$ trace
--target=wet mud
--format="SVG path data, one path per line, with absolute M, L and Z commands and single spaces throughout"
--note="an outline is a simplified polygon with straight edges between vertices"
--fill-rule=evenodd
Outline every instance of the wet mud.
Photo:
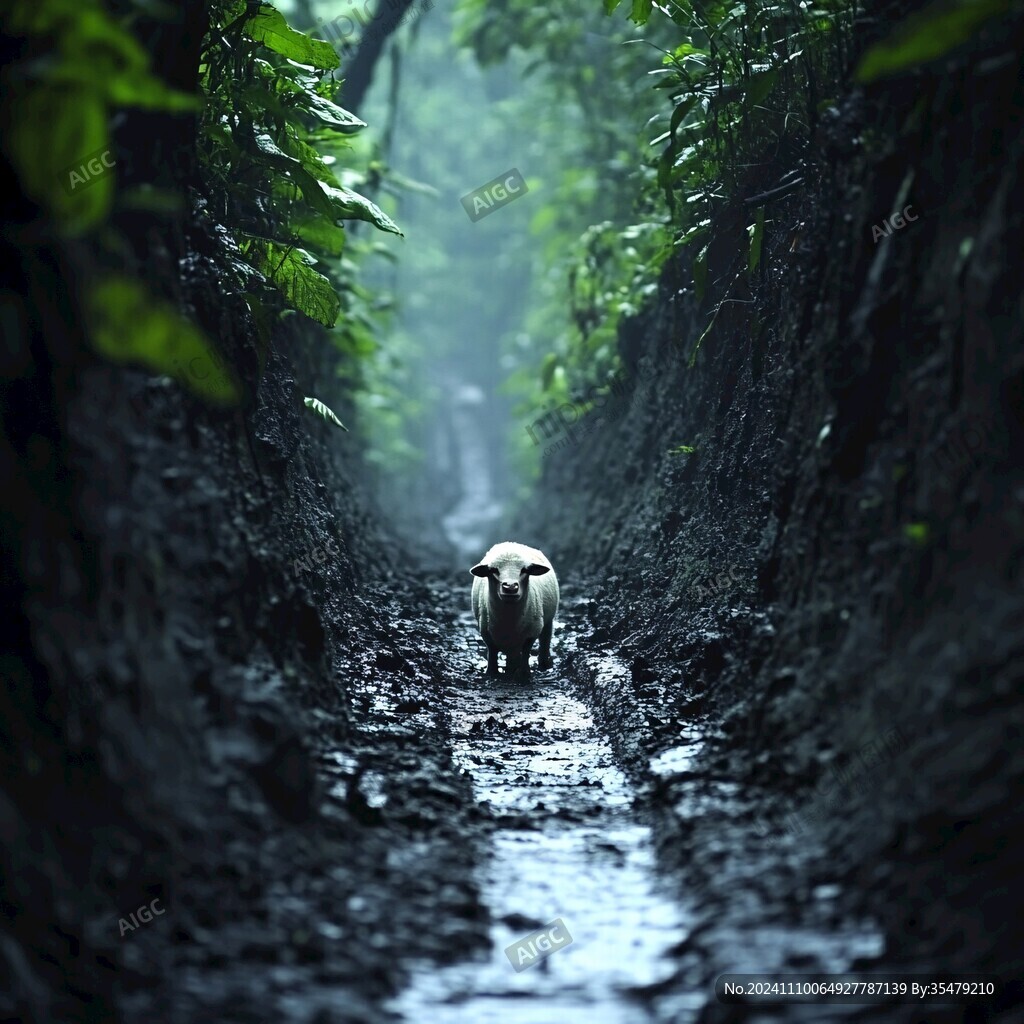
M 486 841 L 472 873 L 490 918 L 489 948 L 463 962 L 441 969 L 430 963 L 415 968 L 409 986 L 391 1006 L 408 1021 L 536 1023 L 549 1020 L 666 1021 L 680 1019 L 676 1011 L 651 1003 L 646 991 L 666 980 L 674 970 L 666 952 L 687 936 L 686 911 L 659 882 L 651 831 L 634 790 L 571 680 L 558 668 L 571 644 L 573 613 L 563 614 L 556 623 L 553 670 L 534 670 L 528 681 L 485 678 L 480 640 L 469 612 L 458 615 L 454 644 L 461 656 L 449 661 L 454 676 L 443 691 L 454 759 L 471 784 Z M 512 958 L 525 969 L 518 973 L 505 951 L 520 938 L 560 918 L 572 942 L 535 963 L 531 950 Z

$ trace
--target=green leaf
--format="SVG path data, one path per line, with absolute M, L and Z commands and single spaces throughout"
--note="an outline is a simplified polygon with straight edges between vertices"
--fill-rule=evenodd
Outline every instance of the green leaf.
M 904 72 L 924 63 L 941 57 L 968 40 L 986 21 L 1007 11 L 1010 5 L 1009 0 L 938 0 L 908 16 L 885 38 L 870 48 L 864 55 L 855 73 L 856 80 L 866 83 Z
M 695 47 L 691 42 L 684 42 L 676 47 L 673 51 L 671 55 L 666 54 L 663 59 L 663 63 L 669 64 L 673 63 L 673 57 L 676 62 L 681 62 L 687 57 L 697 55 L 707 57 L 709 51 Z
M 696 95 L 683 98 L 676 106 L 671 116 L 669 130 L 670 142 L 662 153 L 657 164 L 657 185 L 665 194 L 670 211 L 674 216 L 675 210 L 675 196 L 673 190 L 675 178 L 675 167 L 679 144 L 676 134 L 682 121 L 698 101 Z
M 676 248 L 688 245 L 707 231 L 711 223 L 710 219 L 705 219 L 692 226 L 675 241 L 674 246 Z
M 693 108 L 697 101 L 698 97 L 694 95 L 683 99 L 678 103 L 673 111 L 671 118 L 669 132 L 674 136 L 682 120 Z
M 216 352 L 199 329 L 185 319 L 169 304 L 155 298 L 140 282 L 121 276 L 108 276 L 90 288 L 86 294 L 85 305 L 92 344 L 99 353 L 114 362 L 143 365 L 159 373 L 169 375 L 212 404 L 236 405 L 240 397 L 240 389 L 234 372 Z
M 311 267 L 315 259 L 304 250 L 258 238 L 248 238 L 239 246 L 247 261 L 264 275 L 281 292 L 292 307 L 327 327 L 333 327 L 340 311 L 340 300 L 329 280 Z
M 296 222 L 291 225 L 292 229 L 296 236 L 317 251 L 330 256 L 340 256 L 344 249 L 345 237 L 345 231 L 342 226 L 334 224 L 323 218 L 313 216 Z
M 604 4 L 604 13 L 609 16 L 618 7 L 622 0 L 603 0 Z
M 9 130 L 8 143 L 13 164 L 26 194 L 46 208 L 68 234 L 78 234 L 98 225 L 109 213 L 114 193 L 115 158 L 109 146 L 106 106 L 95 92 L 40 86 L 24 93 L 13 102 L 14 120 Z
M 105 80 L 101 79 L 101 87 L 107 99 L 112 105 L 178 112 L 198 111 L 202 106 L 200 97 L 169 88 L 152 75 L 136 73 L 111 76 Z M 95 70 L 91 81 L 95 82 Z
M 757 270 L 761 260 L 765 218 L 765 207 L 761 206 L 758 211 L 755 222 L 747 228 L 750 239 L 750 245 L 748 263 L 748 268 L 751 274 Z
M 632 7 L 630 15 L 630 19 L 636 24 L 641 26 L 647 23 L 653 7 L 653 0 L 632 0 Z
M 281 13 L 269 4 L 263 3 L 256 16 L 245 22 L 244 30 L 251 38 L 283 56 L 301 64 L 324 70 L 332 70 L 341 66 L 338 56 L 328 43 L 314 39 L 290 28 Z
M 558 365 L 558 356 L 554 353 L 549 353 L 545 358 L 542 364 L 541 374 L 542 390 L 546 392 L 550 389 L 553 379 L 555 371 Z
M 344 187 L 336 188 L 322 183 L 320 187 L 331 202 L 334 219 L 352 219 L 365 221 L 373 224 L 382 230 L 400 235 L 404 234 L 394 222 L 375 204 L 365 197 Z
M 267 133 L 256 137 L 256 144 L 266 163 L 287 173 L 298 187 L 307 203 L 315 210 L 332 219 L 337 219 L 332 204 L 324 192 L 319 180 L 315 177 L 296 159 L 285 154 L 274 142 Z
M 88 53 L 106 65 L 143 69 L 148 66 L 148 55 L 137 41 L 95 2 L 68 0 L 17 0 L 4 5 L 4 22 L 6 31 L 13 36 L 47 36 L 59 39 L 63 62 L 74 63 Z
M 348 432 L 348 428 L 344 425 L 331 409 L 322 402 L 317 399 L 310 397 L 304 397 L 304 405 L 311 409 L 326 421 Z
M 694 447 L 686 445 L 680 445 L 668 450 L 668 454 L 672 455 L 689 454 L 694 453 L 695 449 Z
M 135 68 L 119 69 L 108 66 L 108 61 L 87 61 L 89 55 L 85 54 L 77 62 L 66 60 L 56 66 L 46 76 L 48 82 L 92 91 L 103 97 L 110 105 L 182 112 L 201 109 L 201 97 L 172 89 L 144 69 Z
M 196 110 L 200 105 L 198 97 L 172 90 L 151 73 L 149 55 L 135 38 L 95 3 L 77 3 L 66 0 L 47 0 L 47 3 L 15 4 L 8 30 L 15 35 L 48 35 L 57 58 L 44 64 L 42 77 L 49 85 L 69 85 L 101 96 L 113 105 L 173 110 Z
M 745 98 L 745 105 L 748 110 L 762 103 L 771 91 L 774 86 L 779 74 L 778 67 L 767 71 L 751 75 Z
M 290 135 L 286 134 L 281 140 L 284 151 L 289 156 L 300 161 L 304 169 L 312 176 L 333 186 L 338 186 L 340 183 L 319 152 L 307 143 Z
M 302 93 L 297 102 L 308 111 L 333 130 L 348 133 L 360 130 L 367 127 L 366 123 L 356 116 L 332 101 L 313 92 L 307 90 Z

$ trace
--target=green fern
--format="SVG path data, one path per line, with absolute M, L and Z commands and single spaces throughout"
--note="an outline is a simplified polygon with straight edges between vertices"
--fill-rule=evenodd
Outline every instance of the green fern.
M 274 289 L 280 302 L 327 327 L 334 327 L 345 304 L 339 293 L 352 285 L 336 263 L 345 243 L 344 221 L 361 220 L 400 236 L 400 228 L 378 206 L 343 183 L 320 151 L 334 144 L 348 145 L 348 138 L 367 124 L 335 102 L 341 84 L 331 75 L 340 62 L 330 45 L 291 29 L 273 5 L 262 2 L 254 14 L 244 0 L 232 0 L 219 8 L 219 25 L 211 30 L 202 83 L 208 101 L 202 118 L 201 153 L 210 192 L 223 196 L 222 218 L 234 231 L 242 259 L 254 272 L 239 284 L 243 293 L 265 304 Z M 327 273 L 312 269 L 319 260 Z

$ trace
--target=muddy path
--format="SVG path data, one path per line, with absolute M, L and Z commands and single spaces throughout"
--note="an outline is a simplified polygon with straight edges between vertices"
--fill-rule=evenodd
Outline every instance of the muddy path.
M 592 714 L 564 669 L 578 615 L 571 598 L 562 605 L 554 647 L 556 667 L 543 673 L 535 668 L 529 682 L 485 678 L 482 650 L 465 594 L 454 586 L 441 589 L 452 639 L 444 708 L 455 764 L 470 779 L 486 852 L 472 874 L 488 913 L 490 947 L 463 961 L 441 968 L 428 961 L 412 962 L 410 985 L 390 1006 L 407 1021 L 536 1022 L 555 1019 L 580 1019 L 599 1011 L 601 1021 L 679 1020 L 679 1008 L 655 1007 L 646 995 L 674 973 L 669 951 L 687 936 L 687 913 L 659 880 L 652 833 L 635 789 L 617 761 L 610 740 L 596 727 Z M 523 969 L 517 973 L 505 951 L 513 942 L 559 919 L 572 942 L 535 962 L 529 949 L 522 955 Z
M 879 954 L 881 937 L 873 922 L 842 915 L 836 904 L 838 885 L 811 885 L 804 901 L 781 903 L 779 877 L 807 870 L 817 853 L 810 842 L 764 842 L 763 827 L 750 812 L 755 798 L 736 781 L 713 771 L 701 760 L 708 724 L 699 699 L 679 684 L 671 695 L 649 673 L 639 673 L 647 704 L 633 693 L 638 674 L 619 648 L 599 644 L 590 620 L 593 603 L 577 583 L 566 581 L 553 644 L 555 667 L 522 683 L 484 677 L 484 650 L 467 607 L 469 587 L 449 578 L 429 585 L 433 615 L 403 621 L 396 632 L 413 644 L 440 643 L 442 687 L 420 706 L 400 701 L 408 728 L 445 736 L 453 771 L 470 789 L 473 806 L 462 809 L 466 847 L 474 853 L 460 880 L 474 889 L 487 932 L 454 956 L 420 945 L 412 955 L 398 954 L 407 985 L 384 1006 L 398 1021 L 531 1023 L 552 1021 L 675 1022 L 721 1019 L 736 1008 L 716 1005 L 713 978 L 728 969 L 847 971 Z M 517 973 L 506 949 L 557 920 L 572 942 L 537 960 L 513 950 L 527 966 Z M 359 698 L 361 733 L 378 732 L 395 713 L 395 697 L 369 678 Z M 683 725 L 670 734 L 658 732 L 650 701 L 663 707 L 689 706 Z M 360 785 L 371 804 L 388 810 L 387 767 Z M 845 1019 L 851 1007 L 789 1008 L 789 1019 Z M 436 917 L 421 921 L 425 933 L 450 934 L 445 906 L 439 902 Z M 682 824 L 699 838 L 686 860 L 671 839 Z

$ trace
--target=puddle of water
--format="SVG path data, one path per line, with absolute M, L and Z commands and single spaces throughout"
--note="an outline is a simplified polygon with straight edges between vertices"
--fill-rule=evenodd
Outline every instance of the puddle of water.
M 492 917 L 491 950 L 482 950 L 478 959 L 440 968 L 430 964 L 414 964 L 411 984 L 389 1007 L 412 1024 L 489 1024 L 548 1024 L 582 1020 L 590 1024 L 627 1024 L 655 1020 L 628 990 L 668 979 L 675 968 L 664 952 L 685 938 L 688 924 L 678 903 L 658 890 L 649 828 L 633 820 L 633 789 L 613 760 L 610 745 L 595 729 L 589 710 L 568 692 L 567 684 L 552 673 L 537 673 L 525 686 L 483 679 L 450 691 L 454 758 L 471 774 L 477 799 L 489 804 L 498 822 L 490 860 L 478 869 L 477 883 Z M 560 917 L 573 942 L 518 974 L 505 954 L 506 946 Z M 685 1024 L 676 1007 L 672 1021 Z

